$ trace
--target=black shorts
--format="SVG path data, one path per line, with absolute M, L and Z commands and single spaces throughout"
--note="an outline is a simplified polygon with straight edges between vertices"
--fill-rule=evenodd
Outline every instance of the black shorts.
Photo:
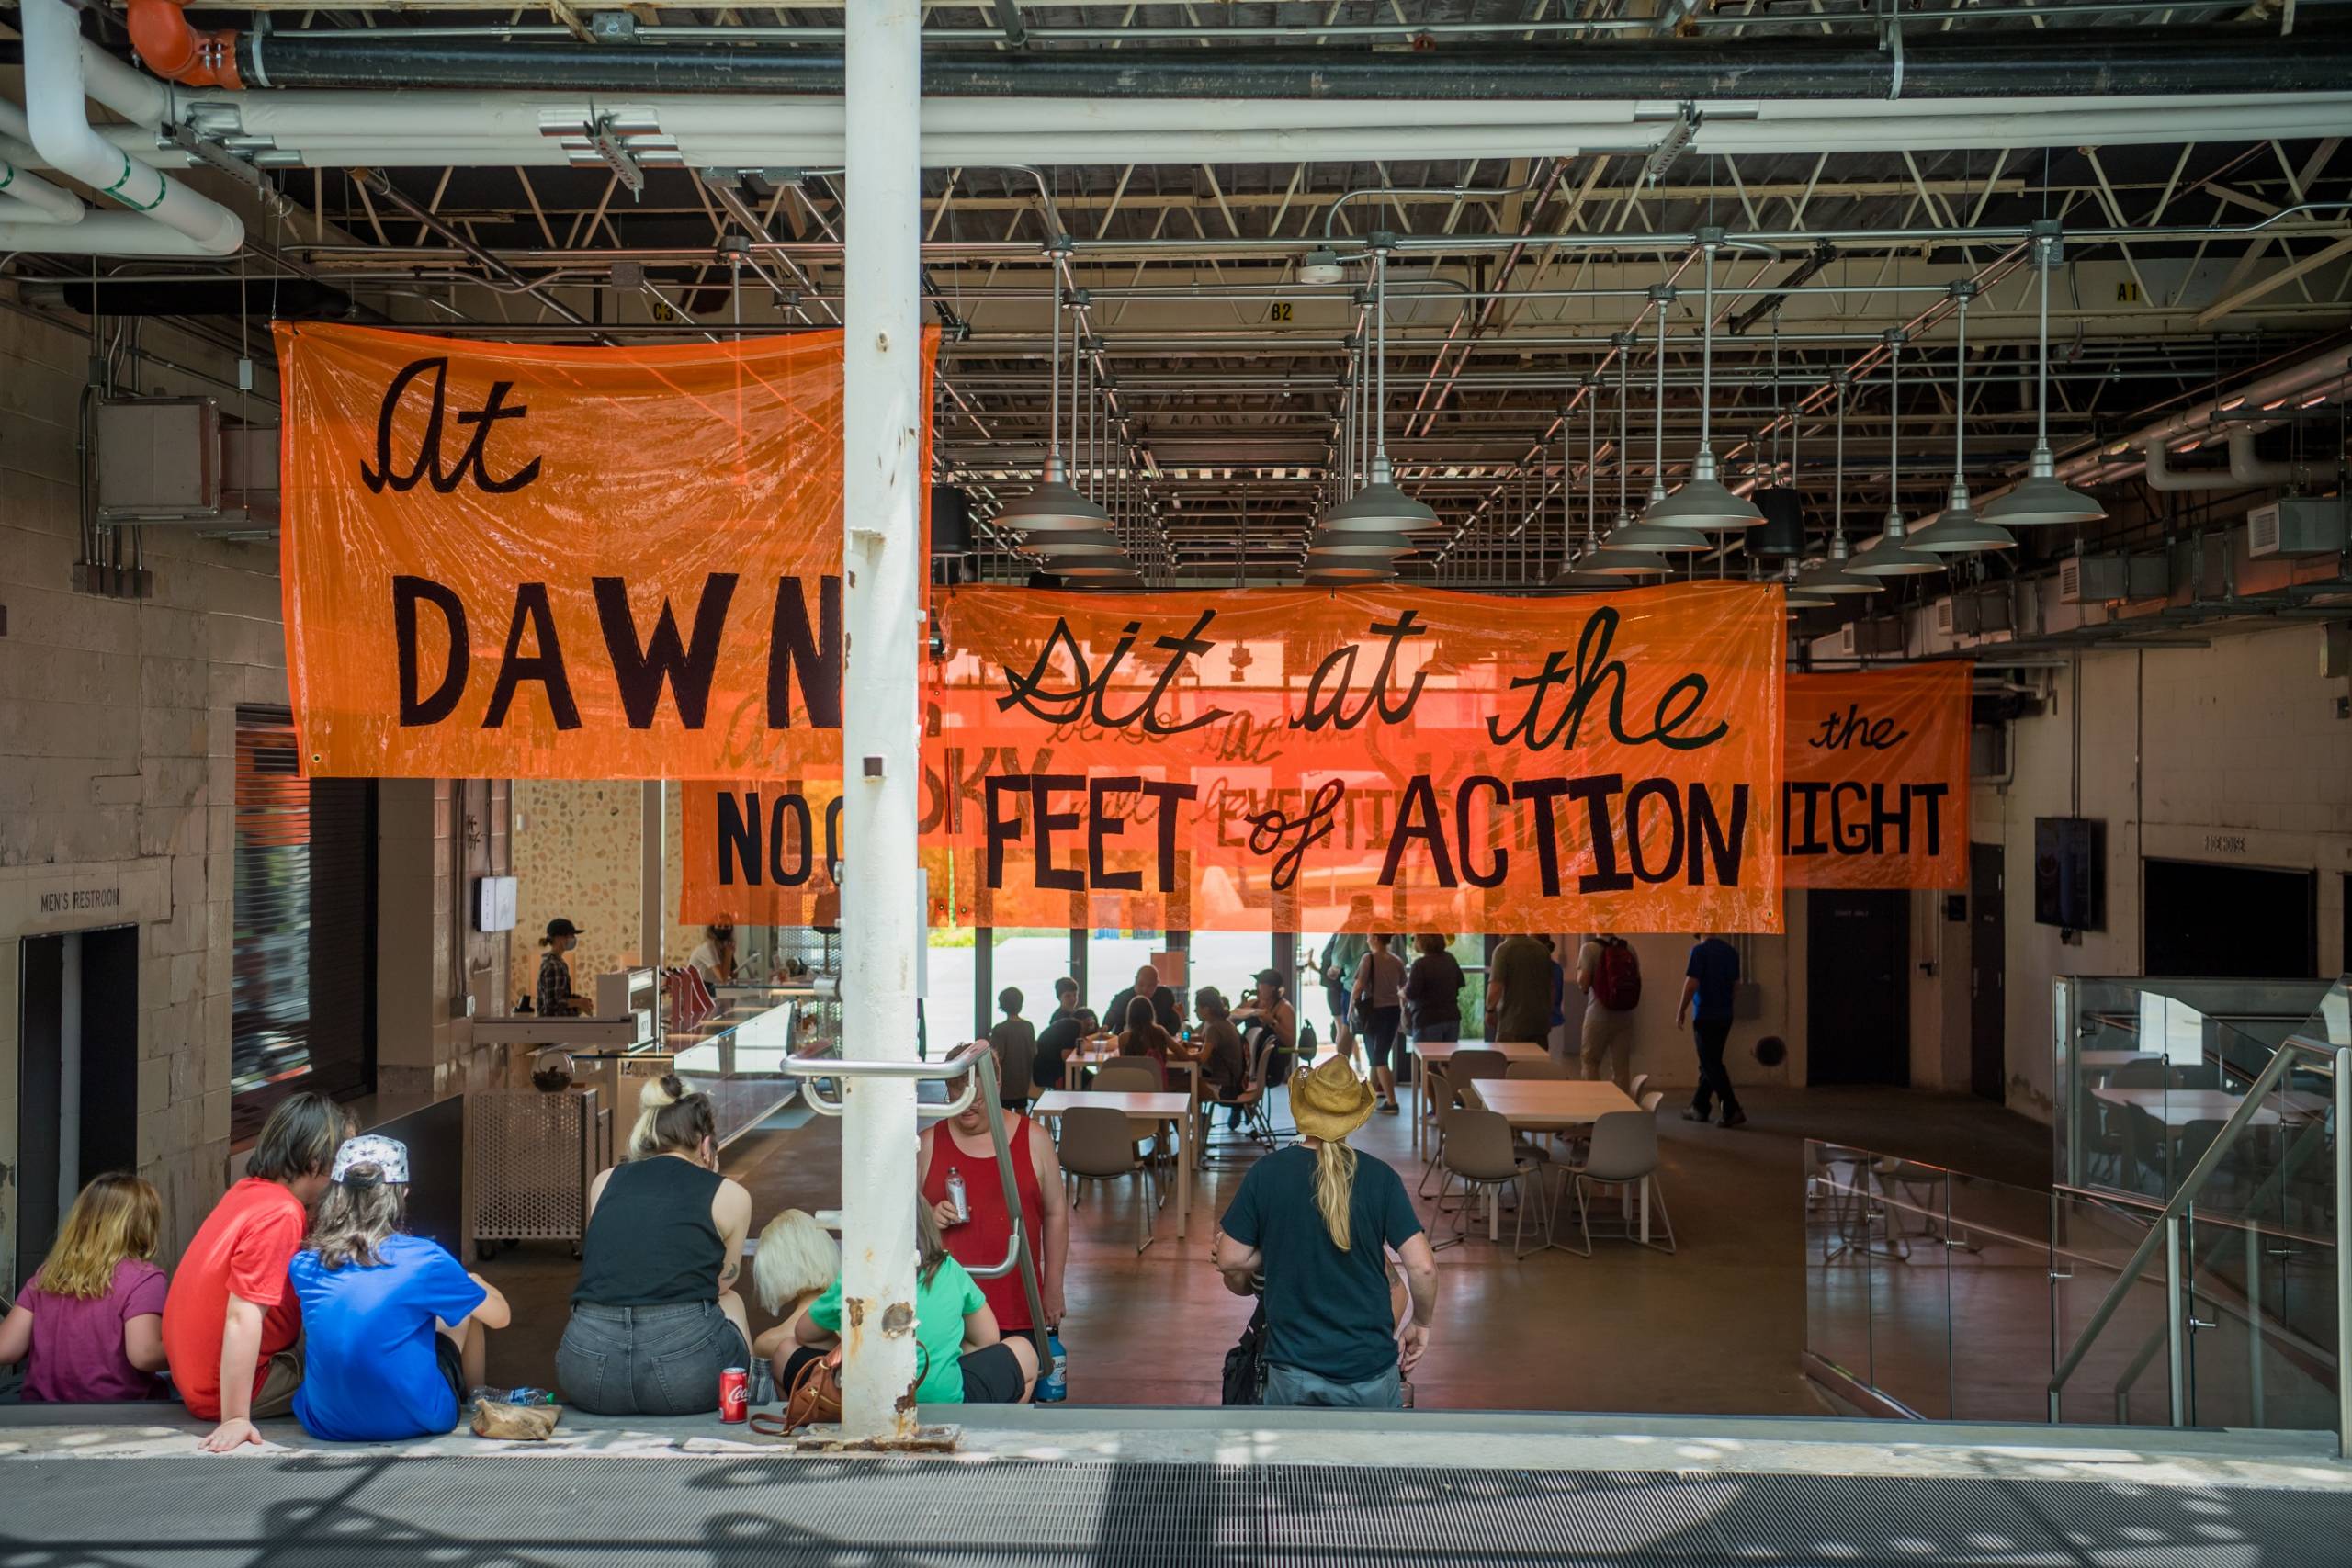
M 965 1404 L 1020 1404 L 1025 1381 L 1021 1364 L 1008 1344 L 1001 1342 L 961 1355 Z
M 1397 1041 L 1401 1021 L 1401 1006 L 1366 1008 L 1363 1017 L 1363 1037 L 1365 1041 L 1367 1065 L 1374 1068 L 1393 1067 L 1392 1054 Z
M 469 1412 L 469 1394 L 459 1347 L 447 1335 L 436 1332 L 434 1337 L 437 1367 L 450 1386 L 456 1401 L 460 1427 L 466 1422 Z

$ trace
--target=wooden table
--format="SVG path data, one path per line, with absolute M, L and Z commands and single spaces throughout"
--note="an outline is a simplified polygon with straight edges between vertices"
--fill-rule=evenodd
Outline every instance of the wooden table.
M 1408 1048 L 1421 1059 L 1422 1069 L 1416 1077 L 1416 1108 L 1411 1145 L 1417 1154 L 1424 1147 L 1428 1130 L 1434 1121 L 1433 1105 L 1429 1094 L 1430 1068 L 1442 1069 L 1456 1053 L 1463 1050 L 1488 1050 L 1501 1053 L 1507 1063 L 1551 1059 L 1547 1046 L 1535 1043 L 1441 1042 L 1415 1042 Z
M 1514 1131 L 1554 1133 L 1589 1126 L 1603 1114 L 1641 1109 L 1611 1080 L 1478 1079 L 1464 1086 L 1465 1095 L 1505 1119 Z M 1642 1183 L 1639 1217 L 1641 1240 L 1647 1245 L 1650 1232 L 1648 1183 Z M 1498 1214 L 1489 1210 L 1490 1239 L 1498 1239 Z
M 2245 1097 L 2225 1090 L 2207 1089 L 2125 1088 L 2099 1085 L 2090 1090 L 2096 1098 L 2112 1104 L 2134 1107 L 2175 1128 L 2200 1120 L 2224 1123 L 2234 1113 Z M 2282 1099 L 2286 1108 L 2285 1121 L 2306 1122 L 2324 1114 L 2328 1104 L 2323 1096 L 2296 1090 L 2282 1096 L 2267 1094 L 2252 1120 L 2253 1125 L 2276 1126 L 2283 1120 L 2278 1106 Z
M 1181 1092 L 1147 1093 L 1052 1089 L 1038 1097 L 1030 1114 L 1042 1121 L 1053 1121 L 1069 1109 L 1098 1107 L 1118 1111 L 1136 1120 L 1175 1123 L 1176 1162 L 1178 1172 L 1178 1237 L 1186 1235 L 1191 1190 L 1192 1098 Z

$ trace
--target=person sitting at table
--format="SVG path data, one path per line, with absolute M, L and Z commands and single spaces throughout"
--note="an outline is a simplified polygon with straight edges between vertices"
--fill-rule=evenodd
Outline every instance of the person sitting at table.
M 1129 1014 L 1129 1004 L 1136 999 L 1148 1000 L 1156 1021 L 1170 1037 L 1180 1032 L 1182 1025 L 1179 1005 L 1175 993 L 1162 987 L 1157 970 L 1148 964 L 1136 969 L 1134 985 L 1116 993 L 1103 1016 L 1116 1027 L 1124 1028 Z
M 841 1249 L 838 1240 L 808 1213 L 796 1208 L 779 1213 L 761 1233 L 752 1266 L 755 1291 L 764 1309 L 779 1320 L 754 1340 L 753 1353 L 778 1370 L 797 1344 L 793 1331 L 810 1305 L 840 1275 Z
M 598 1175 L 590 1187 L 580 1276 L 557 1357 L 557 1374 L 571 1402 L 595 1415 L 696 1415 L 718 1409 L 719 1372 L 747 1364 L 751 1344 L 745 1305 L 734 1288 L 752 1209 L 747 1190 L 718 1173 L 715 1118 L 707 1095 L 689 1092 L 674 1074 L 644 1086 L 626 1162 Z
M 1039 1366 L 1034 1346 L 1024 1337 L 1005 1338 L 976 1280 L 947 1252 L 931 1204 L 916 1200 L 917 1261 L 915 1315 L 919 1380 L 915 1392 L 918 1404 L 1016 1404 L 1030 1400 Z M 799 1346 L 778 1371 L 778 1389 L 789 1392 L 806 1363 L 820 1359 L 838 1366 L 841 1355 L 839 1333 L 842 1316 L 842 1282 L 837 1278 L 795 1326 Z
M 967 1268 L 992 1268 L 1007 1260 L 1011 1237 L 1011 1221 L 985 1108 L 976 1100 L 969 1108 L 944 1122 L 924 1125 L 918 1143 L 918 1186 L 942 1232 L 948 1254 Z M 1018 1191 L 1022 1226 L 1030 1242 L 1046 1328 L 1058 1328 L 1063 1317 L 1063 1280 L 1069 1251 L 1069 1214 L 1066 1186 L 1053 1140 L 1025 1115 L 1012 1110 L 1004 1113 L 1007 1147 Z M 978 1281 L 1001 1331 L 1009 1336 L 1029 1334 L 1034 1323 L 1018 1269 Z M 961 1175 L 966 1213 L 959 1218 L 950 1197 L 950 1175 Z M 960 1091 L 960 1081 L 948 1085 L 951 1094 Z
M 1168 1061 L 1182 1052 L 1171 1032 L 1156 1020 L 1154 1005 L 1148 998 L 1139 995 L 1132 998 L 1124 1015 L 1124 1027 L 1117 1039 L 1117 1055 L 1149 1057 L 1158 1066 L 1164 1089 Z
M 1005 1016 L 990 1029 L 988 1038 L 997 1058 L 1000 1100 L 1004 1109 L 1016 1111 L 1025 1110 L 1030 1097 L 1036 1045 L 1035 1028 L 1020 1015 L 1025 998 L 1018 987 L 1007 987 L 1000 993 L 999 1005 Z
M 1230 1015 L 1233 1022 L 1243 1029 L 1246 1048 L 1254 1055 L 1259 1043 L 1250 1037 L 1261 1031 L 1271 1032 L 1277 1047 L 1285 1052 L 1295 1052 L 1298 1037 L 1296 1014 L 1292 1003 L 1284 997 L 1282 977 L 1277 970 L 1267 968 L 1255 975 L 1256 989 L 1252 998 Z
M 1228 1127 L 1238 1132 L 1242 1124 L 1242 1109 L 1238 1101 L 1250 1082 L 1251 1056 L 1232 1020 L 1231 1009 L 1220 991 L 1210 986 L 1195 992 L 1194 1010 L 1202 1021 L 1197 1043 L 1202 1055 L 1200 1093 L 1205 1123 L 1211 1104 L 1225 1103 L 1230 1107 Z
M 1055 1005 L 1048 1020 L 1048 1025 L 1060 1021 L 1079 1010 L 1080 987 L 1075 978 L 1064 976 L 1056 980 L 1054 987 Z
M 1037 1037 L 1031 1077 L 1037 1092 L 1065 1087 L 1068 1054 L 1080 1048 L 1096 1031 L 1100 1023 L 1092 1010 L 1080 1007 L 1057 1016 Z
M 689 964 L 712 986 L 732 983 L 736 972 L 736 938 L 731 919 L 707 925 L 703 938 L 690 955 Z

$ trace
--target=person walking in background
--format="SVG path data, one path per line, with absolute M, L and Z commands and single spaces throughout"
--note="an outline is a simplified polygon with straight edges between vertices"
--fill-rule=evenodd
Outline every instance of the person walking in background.
M 1425 932 L 1414 938 L 1418 954 L 1408 969 L 1404 990 L 1405 1019 L 1415 1043 L 1455 1042 L 1460 1038 L 1461 994 L 1467 979 L 1443 935 Z
M 163 1219 L 159 1194 L 150 1183 L 128 1172 L 107 1172 L 92 1179 L 77 1197 L 45 1259 L 28 1280 L 0 1328 L 0 1365 L 26 1362 L 25 1403 L 109 1403 L 169 1399 L 161 1320 L 169 1284 L 164 1271 L 153 1261 Z
M 1386 1163 L 1351 1148 L 1347 1141 L 1372 1115 L 1375 1096 L 1345 1059 L 1335 1055 L 1293 1080 L 1290 1100 L 1301 1141 L 1255 1162 L 1221 1220 L 1210 1256 L 1229 1291 L 1239 1296 L 1263 1292 L 1268 1337 L 1263 1404 L 1397 1408 L 1401 1401 L 1401 1377 L 1417 1364 L 1428 1347 L 1436 1302 L 1435 1257 L 1401 1180 Z M 1399 1339 L 1385 1258 L 1389 1247 L 1399 1255 L 1413 1309 Z
M 1634 1042 L 1634 1010 L 1641 997 L 1641 978 L 1638 959 L 1629 943 L 1611 933 L 1594 933 L 1580 945 L 1575 980 L 1585 999 L 1579 1054 L 1583 1077 L 1593 1081 L 1608 1075 L 1621 1089 L 1629 1089 L 1631 1059 Z
M 1565 1006 L 1566 985 L 1566 970 L 1561 961 L 1556 939 L 1549 934 L 1539 937 L 1549 959 L 1551 978 L 1551 1000 L 1545 1043 L 1551 1057 L 1565 1067 L 1568 1058 L 1566 1023 Z
M 1713 1101 L 1721 1100 L 1723 1127 L 1742 1125 L 1747 1119 L 1739 1105 L 1725 1063 L 1725 1049 L 1733 1018 L 1735 988 L 1741 974 L 1737 950 L 1719 936 L 1700 935 L 1691 950 L 1677 1015 L 1678 1031 L 1689 1020 L 1696 1044 L 1700 1077 L 1691 1106 L 1683 1113 L 1685 1121 L 1709 1122 Z
M 584 1016 L 593 1012 L 593 1003 L 575 992 L 570 966 L 563 955 L 577 945 L 580 931 L 569 919 L 558 918 L 548 921 L 540 943 L 546 949 L 538 973 L 535 994 L 535 1008 L 539 1016 Z
M 1487 997 L 1487 1040 L 1496 1043 L 1544 1043 L 1548 1036 L 1551 1012 L 1552 961 L 1550 953 L 1536 937 L 1513 933 L 1497 945 L 1488 964 Z
M 1340 1055 L 1353 1059 L 1356 1032 L 1351 1006 L 1352 982 L 1363 957 L 1370 950 L 1369 933 L 1360 929 L 1337 933 L 1328 940 L 1318 962 L 1332 1021 L 1332 1043 Z M 1358 896 L 1351 900 L 1350 925 L 1368 925 L 1374 913 L 1370 897 Z
M 1391 937 L 1377 933 L 1370 935 L 1368 950 L 1359 963 L 1351 990 L 1351 1008 L 1363 1020 L 1367 1064 L 1383 1114 L 1398 1114 L 1396 1066 L 1393 1058 L 1402 1017 L 1402 998 L 1406 974 L 1406 964 L 1391 951 Z
M 292 1408 L 306 1433 L 330 1441 L 384 1441 L 444 1434 L 456 1428 L 470 1389 L 484 1382 L 488 1330 L 506 1327 L 512 1318 L 506 1299 L 435 1242 L 402 1231 L 410 1177 L 408 1150 L 396 1139 L 368 1134 L 342 1144 L 310 1234 L 289 1265 L 289 1279 L 302 1306 L 306 1369 Z
M 307 1092 L 291 1095 L 270 1112 L 249 1156 L 246 1176 L 228 1190 L 185 1249 L 163 1309 L 162 1337 L 175 1384 L 192 1416 L 218 1423 L 200 1446 L 208 1452 L 224 1452 L 262 1440 L 253 1422 L 289 1413 L 303 1373 L 300 1312 L 288 1269 L 309 1228 L 309 1211 L 324 1191 L 346 1126 L 342 1111 L 322 1095 Z
M 1035 1029 L 1020 1013 L 1026 998 L 1018 987 L 1007 987 L 999 994 L 999 1004 L 1004 1017 L 989 1030 L 988 1038 L 997 1059 L 1000 1100 L 1004 1110 L 1024 1111 L 1029 1103 L 1037 1045 Z

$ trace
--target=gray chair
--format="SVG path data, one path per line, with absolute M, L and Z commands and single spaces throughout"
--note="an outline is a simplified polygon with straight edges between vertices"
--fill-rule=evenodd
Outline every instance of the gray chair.
M 1595 1121 L 1589 1147 L 1582 1161 L 1567 1167 L 1568 1184 L 1576 1199 L 1584 1245 L 1575 1250 L 1584 1257 L 1592 1257 L 1593 1240 L 1587 1193 L 1588 1185 L 1632 1186 L 1654 1203 L 1657 1223 L 1664 1226 L 1665 1241 L 1646 1244 L 1671 1254 L 1676 1245 L 1661 1187 L 1656 1179 L 1661 1158 L 1654 1111 L 1608 1112 Z M 1640 1240 L 1638 1233 L 1628 1231 L 1624 1239 Z
M 1480 1078 L 1499 1079 L 1507 1076 L 1509 1060 L 1500 1051 L 1480 1048 L 1466 1048 L 1456 1051 L 1449 1064 L 1447 1080 L 1456 1100 L 1461 1101 L 1465 1086 Z
M 1566 1080 L 1569 1076 L 1565 1066 L 1548 1058 L 1508 1062 L 1504 1077 L 1508 1079 L 1549 1080 Z
M 1096 1092 L 1156 1093 L 1164 1092 L 1163 1078 L 1158 1064 L 1148 1058 L 1121 1058 L 1106 1063 L 1096 1071 L 1091 1088 Z
M 1504 1188 L 1515 1189 L 1518 1199 L 1513 1235 L 1514 1258 L 1524 1258 L 1532 1249 L 1524 1248 L 1525 1220 L 1531 1201 L 1541 1210 L 1546 1199 L 1542 1180 L 1534 1179 L 1542 1166 L 1514 1145 L 1509 1122 L 1498 1113 L 1479 1108 L 1458 1107 L 1450 1113 L 1448 1134 L 1441 1157 L 1445 1173 L 1437 1196 L 1438 1210 L 1443 1212 L 1448 1192 L 1455 1180 L 1461 1181 L 1466 1201 L 1455 1210 L 1453 1234 L 1435 1244 L 1434 1250 L 1458 1245 L 1468 1238 L 1467 1220 L 1476 1205 L 1467 1199 L 1484 1193 L 1498 1202 Z M 1548 1211 L 1542 1221 L 1549 1236 Z
M 1644 1100 L 1645 1091 L 1650 1081 L 1651 1074 L 1645 1072 L 1634 1076 L 1627 1092 L 1629 1098 L 1639 1103 Z
M 1644 1111 L 1655 1115 L 1664 1100 L 1664 1093 L 1660 1090 L 1652 1090 L 1645 1093 L 1638 1093 L 1634 1096 Z
M 1075 1200 L 1082 1185 L 1099 1185 L 1138 1175 L 1147 1180 L 1146 1201 L 1138 1205 L 1138 1256 L 1153 1242 L 1152 1217 L 1158 1205 L 1158 1179 L 1151 1163 L 1137 1156 L 1127 1117 L 1116 1110 L 1081 1105 L 1061 1114 L 1059 1158 Z

